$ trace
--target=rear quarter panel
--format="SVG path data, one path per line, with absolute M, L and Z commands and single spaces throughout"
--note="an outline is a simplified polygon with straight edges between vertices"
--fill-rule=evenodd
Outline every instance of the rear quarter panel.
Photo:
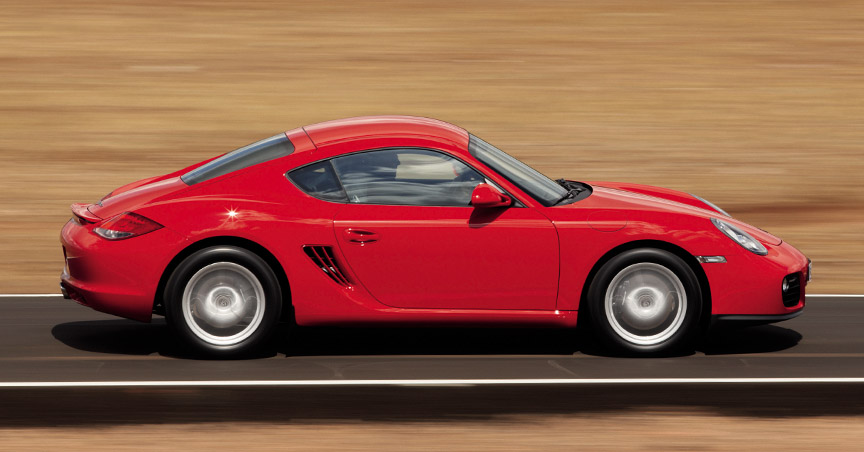
M 285 172 L 308 161 L 312 155 L 291 156 L 261 165 L 252 171 L 247 171 L 213 182 L 193 185 L 178 198 L 161 200 L 140 208 L 138 212 L 162 224 L 188 238 L 180 248 L 161 250 L 175 257 L 186 248 L 204 240 L 220 238 L 238 238 L 252 241 L 268 250 L 280 264 L 290 284 L 290 293 L 296 319 L 299 325 L 353 319 L 359 320 L 375 318 L 382 307 L 359 283 L 344 287 L 334 282 L 312 262 L 303 250 L 304 245 L 324 245 L 333 247 L 337 259 L 352 281 L 358 281 L 338 251 L 332 221 L 341 204 L 321 201 L 304 194 L 287 179 Z

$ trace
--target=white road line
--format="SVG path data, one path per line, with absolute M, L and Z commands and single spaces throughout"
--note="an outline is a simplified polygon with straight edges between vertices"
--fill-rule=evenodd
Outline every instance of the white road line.
M 0 298 L 18 298 L 16 297 L 25 298 L 31 298 L 54 297 L 62 297 L 62 294 L 57 293 L 35 294 L 10 294 L 0 294 Z M 807 297 L 834 298 L 864 298 L 864 294 L 807 294 Z
M 814 297 L 835 298 L 860 298 L 864 297 L 864 294 L 807 294 L 806 297 Z
M 436 379 L 398 380 L 245 380 L 201 381 L 94 381 L 0 382 L 0 388 L 30 388 L 141 387 L 289 387 L 328 386 L 467 386 L 490 385 L 605 385 L 696 384 L 731 384 L 836 383 L 864 383 L 864 378 L 648 378 L 640 379 L 635 379 Z

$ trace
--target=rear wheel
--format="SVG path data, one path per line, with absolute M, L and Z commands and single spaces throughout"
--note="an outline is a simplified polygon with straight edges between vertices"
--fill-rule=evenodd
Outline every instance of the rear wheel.
M 636 354 L 660 354 L 678 352 L 692 349 L 701 311 L 702 300 L 698 280 L 692 270 L 681 258 L 665 250 L 643 248 L 626 251 L 614 257 L 600 268 L 589 289 L 589 309 L 595 332 L 606 345 L 615 351 Z
M 257 255 L 243 248 L 221 246 L 203 249 L 184 259 L 173 272 L 166 286 L 165 297 L 167 323 L 191 350 L 213 356 L 235 356 L 247 354 L 254 351 L 269 339 L 280 317 L 281 305 L 281 292 L 277 278 L 270 267 Z

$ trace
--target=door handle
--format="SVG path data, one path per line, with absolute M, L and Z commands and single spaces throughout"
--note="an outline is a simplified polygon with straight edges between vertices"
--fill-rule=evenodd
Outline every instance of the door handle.
M 364 230 L 350 228 L 343 231 L 344 237 L 348 242 L 361 244 L 374 242 L 379 239 L 379 235 L 373 232 Z

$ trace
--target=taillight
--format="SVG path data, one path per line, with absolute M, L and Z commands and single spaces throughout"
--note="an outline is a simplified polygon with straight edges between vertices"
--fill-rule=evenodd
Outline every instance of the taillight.
M 125 212 L 108 220 L 93 230 L 100 236 L 109 240 L 120 240 L 142 235 L 159 229 L 163 227 L 161 224 L 135 213 L 131 212 Z

